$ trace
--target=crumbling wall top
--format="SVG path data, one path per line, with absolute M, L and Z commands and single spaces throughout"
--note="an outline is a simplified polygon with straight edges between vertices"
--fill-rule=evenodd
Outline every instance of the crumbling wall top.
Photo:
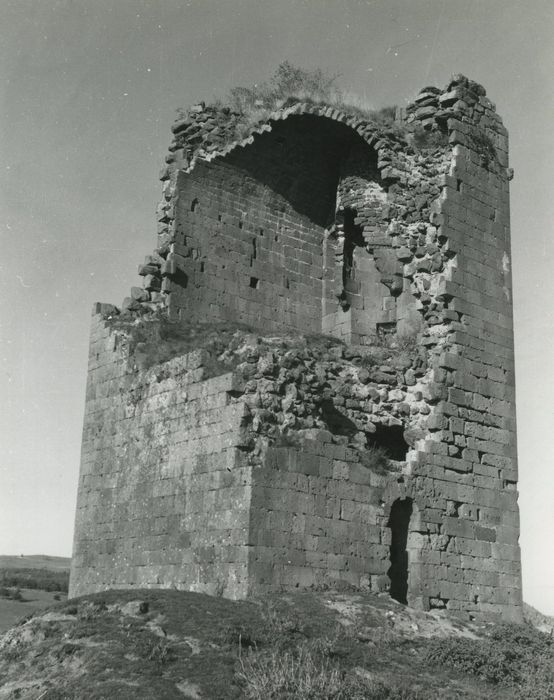
M 405 109 L 397 109 L 395 119 L 386 124 L 376 113 L 364 112 L 345 103 L 329 104 L 291 100 L 279 108 L 258 119 L 246 120 L 244 114 L 219 105 L 212 105 L 201 102 L 190 107 L 172 126 L 174 137 L 167 160 L 168 164 L 178 160 L 180 168 L 188 171 L 192 170 L 197 159 L 210 160 L 218 156 L 225 156 L 235 148 L 247 146 L 253 142 L 254 136 L 271 130 L 273 122 L 284 120 L 294 115 L 314 115 L 343 123 L 353 129 L 370 145 L 393 154 L 401 149 L 409 152 L 417 149 L 418 130 L 447 132 L 449 118 L 478 121 L 487 107 L 489 113 L 495 113 L 495 105 L 486 98 L 485 87 L 460 74 L 454 76 L 444 89 L 431 86 L 424 87 Z M 385 180 L 388 174 L 394 179 L 394 159 L 391 159 L 391 171 L 384 174 Z M 504 132 L 501 118 L 495 114 L 498 130 Z

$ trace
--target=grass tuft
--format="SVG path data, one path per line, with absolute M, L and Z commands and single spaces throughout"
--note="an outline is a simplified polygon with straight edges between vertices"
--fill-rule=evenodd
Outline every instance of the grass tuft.
M 338 85 L 339 75 L 333 75 L 319 68 L 310 70 L 298 67 L 287 61 L 283 61 L 269 80 L 248 86 L 239 86 L 232 88 L 225 99 L 217 99 L 211 104 L 215 109 L 226 110 L 237 117 L 232 137 L 236 139 L 246 138 L 250 134 L 253 127 L 268 120 L 272 112 L 300 103 L 333 107 L 348 114 L 390 129 L 396 129 L 395 117 L 397 109 L 394 105 L 375 110 L 366 99 L 344 92 Z M 186 109 L 177 111 L 180 117 L 186 116 Z

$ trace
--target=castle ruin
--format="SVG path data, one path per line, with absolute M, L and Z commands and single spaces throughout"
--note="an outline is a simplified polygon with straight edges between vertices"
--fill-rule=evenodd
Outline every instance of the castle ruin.
M 521 597 L 510 257 L 508 135 L 483 87 L 459 75 L 443 90 L 428 86 L 388 125 L 335 106 L 295 101 L 245 129 L 240 115 L 225 108 L 196 105 L 173 126 L 174 137 L 161 176 L 164 191 L 158 210 L 158 246 L 139 268 L 144 285 L 132 289 L 121 310 L 109 304 L 94 305 L 70 596 L 111 588 L 170 587 L 238 598 L 276 590 L 343 585 L 391 594 L 396 600 L 425 609 L 439 609 L 474 620 L 521 620 Z

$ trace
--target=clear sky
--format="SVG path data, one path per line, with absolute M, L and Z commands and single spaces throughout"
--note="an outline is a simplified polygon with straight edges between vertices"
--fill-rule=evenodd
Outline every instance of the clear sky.
M 554 449 L 554 372 L 551 353 L 554 340 L 553 145 L 554 2 L 543 0 L 0 0 L 0 233 L 0 553 L 70 555 L 84 402 L 90 310 L 94 301 L 119 303 L 137 281 L 136 266 L 156 245 L 155 208 L 160 195 L 158 176 L 170 138 L 176 108 L 226 93 L 231 86 L 267 80 L 282 60 L 339 74 L 343 89 L 362 96 L 372 107 L 407 103 L 425 85 L 445 86 L 452 73 L 462 72 L 485 86 L 511 134 L 511 164 L 516 170 L 511 190 L 520 479 L 521 533 L 525 600 L 554 615 Z

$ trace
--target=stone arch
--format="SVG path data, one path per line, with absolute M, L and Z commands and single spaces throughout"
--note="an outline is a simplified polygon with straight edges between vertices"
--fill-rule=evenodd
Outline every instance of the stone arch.
M 213 138 L 213 132 L 204 134 L 205 142 L 198 140 L 199 133 L 195 131 L 196 145 L 192 145 L 192 152 L 188 160 L 180 163 L 180 168 L 186 172 L 191 172 L 199 161 L 209 161 L 219 157 L 227 155 L 238 148 L 243 148 L 254 143 L 256 136 L 272 131 L 281 122 L 297 116 L 311 116 L 316 117 L 321 121 L 333 122 L 340 125 L 344 125 L 357 134 L 369 147 L 375 147 L 377 151 L 385 156 L 388 149 L 386 143 L 383 139 L 382 128 L 377 124 L 364 118 L 357 117 L 332 107 L 299 102 L 287 107 L 276 110 L 270 114 L 266 121 L 253 125 L 245 137 L 229 142 L 224 141 L 219 137 Z M 188 118 L 175 123 L 171 129 L 179 140 L 179 133 L 190 125 Z M 397 174 L 390 178 L 392 183 L 397 180 Z M 389 176 L 389 168 L 382 174 Z
M 379 208 L 386 197 L 379 170 L 377 150 L 350 125 L 326 116 L 303 113 L 272 122 L 271 129 L 262 130 L 244 143 L 209 158 L 197 158 L 193 169 L 182 170 L 178 177 L 173 249 L 177 268 L 186 272 L 187 288 L 179 287 L 176 272 L 171 283 L 169 306 L 173 318 L 206 318 L 234 320 L 256 326 L 262 318 L 264 327 L 274 331 L 293 330 L 330 333 L 352 341 L 352 329 L 367 312 L 369 297 L 381 294 L 374 306 L 384 310 L 383 295 L 389 294 L 383 284 L 380 290 L 379 271 L 367 266 L 372 257 L 364 237 L 366 220 L 387 223 Z M 209 208 L 194 204 L 208 193 Z M 347 288 L 349 303 L 342 305 L 342 289 Z M 374 313 L 369 322 L 373 326 L 382 319 Z M 358 265 L 358 279 L 351 272 Z M 381 191 L 381 201 L 373 195 Z

